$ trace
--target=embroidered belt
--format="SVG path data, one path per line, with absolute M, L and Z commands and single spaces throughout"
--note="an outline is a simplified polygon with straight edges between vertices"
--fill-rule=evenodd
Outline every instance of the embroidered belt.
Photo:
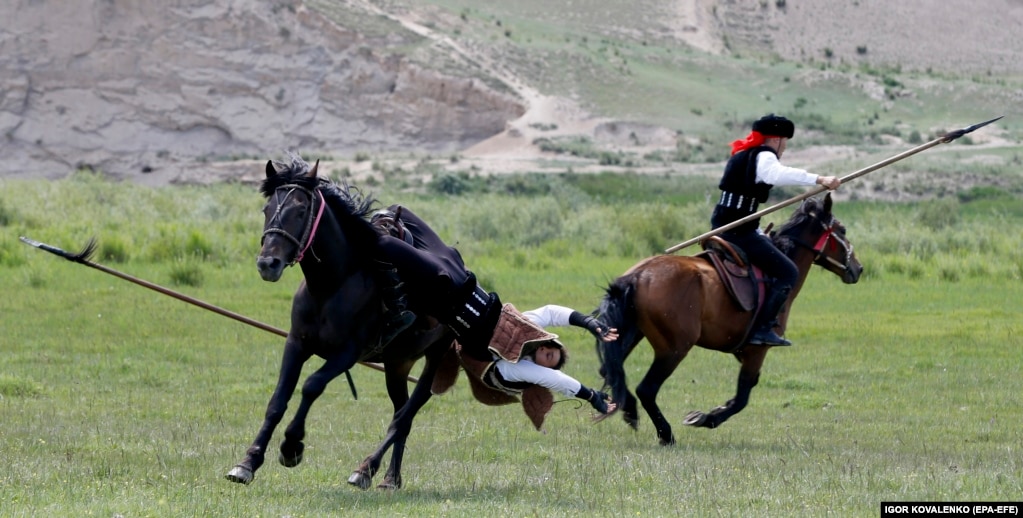
M 726 191 L 723 191 L 718 202 L 719 206 L 747 211 L 752 214 L 756 212 L 759 205 L 756 199 L 747 195 L 743 195 Z
M 496 294 L 489 294 L 477 285 L 460 304 L 453 308 L 454 316 L 449 325 L 450 329 L 456 334 L 460 343 L 465 347 L 481 351 L 486 350 L 492 336 L 500 314 L 500 301 Z

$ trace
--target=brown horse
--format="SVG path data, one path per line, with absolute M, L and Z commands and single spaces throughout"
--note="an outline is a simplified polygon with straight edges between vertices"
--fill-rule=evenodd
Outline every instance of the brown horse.
M 697 257 L 661 255 L 643 260 L 611 283 L 598 311 L 609 326 L 618 328 L 620 336 L 616 342 L 597 342 L 597 350 L 602 362 L 601 372 L 627 423 L 635 429 L 638 425 L 637 396 L 653 422 L 661 444 L 669 445 L 675 442 L 671 427 L 656 403 L 656 397 L 663 383 L 674 371 L 694 345 L 735 355 L 741 364 L 735 397 L 707 414 L 698 410 L 690 413 L 683 422 L 687 425 L 715 428 L 747 406 L 751 391 L 758 381 L 762 365 L 770 347 L 744 343 L 753 313 L 742 309 L 732 300 L 715 269 L 708 261 Z M 798 266 L 799 278 L 779 318 L 779 335 L 784 332 L 792 302 L 798 294 L 812 265 L 817 264 L 841 277 L 845 284 L 856 284 L 863 270 L 845 236 L 845 227 L 831 214 L 832 201 L 829 193 L 822 201 L 808 199 L 772 237 L 773 241 Z M 654 362 L 632 395 L 627 386 L 623 365 L 625 359 L 645 336 L 654 350 Z

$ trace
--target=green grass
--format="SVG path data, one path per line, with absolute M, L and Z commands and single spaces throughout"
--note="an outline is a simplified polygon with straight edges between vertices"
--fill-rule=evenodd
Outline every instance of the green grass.
M 686 429 L 679 424 L 687 410 L 709 410 L 730 397 L 738 365 L 729 356 L 696 349 L 666 385 L 660 399 L 679 439 L 677 447 L 659 448 L 645 415 L 636 434 L 616 419 L 592 427 L 576 402 L 558 403 L 548 421 L 546 435 L 533 431 L 518 407 L 487 408 L 473 402 L 462 379 L 451 394 L 435 398 L 419 417 L 405 459 L 405 489 L 396 494 L 351 490 L 343 479 L 382 437 L 389 411 L 380 373 L 360 367 L 353 371 L 361 398 L 353 403 L 343 382 L 333 383 L 310 417 L 306 463 L 290 471 L 269 460 L 250 487 L 236 486 L 220 478 L 240 457 L 257 428 L 276 376 L 281 339 L 73 264 L 51 260 L 45 289 L 15 283 L 24 266 L 2 277 L 4 293 L 23 292 L 23 297 L 4 299 L 6 373 L 0 380 L 0 411 L 3 419 L 0 515 L 307 516 L 378 513 L 421 516 L 493 513 L 552 516 L 697 513 L 793 515 L 873 515 L 880 500 L 1011 500 L 1020 492 L 1020 408 L 1012 402 L 1021 389 L 1019 299 L 1006 297 L 1017 290 L 975 281 L 936 284 L 905 279 L 845 286 L 818 270 L 795 307 L 790 335 L 797 345 L 771 354 L 750 407 L 716 431 Z M 622 260 L 589 261 L 585 272 L 577 260 L 539 272 L 514 271 L 495 261 L 480 261 L 478 267 L 506 299 L 524 308 L 553 301 L 587 308 L 599 295 L 599 279 L 627 267 Z M 246 263 L 207 276 L 208 289 L 188 292 L 282 326 L 289 308 L 281 287 L 261 283 Z M 570 329 L 562 335 L 574 353 L 568 370 L 588 384 L 596 384 L 596 362 L 587 336 Z M 626 365 L 633 384 L 643 374 L 650 352 L 642 346 Z M 125 268 L 143 277 L 160 279 L 161 270 L 133 264 Z M 290 271 L 281 286 L 299 279 Z
M 985 198 L 980 202 L 944 201 L 937 212 L 926 204 L 836 203 L 867 272 L 858 285 L 848 286 L 816 268 L 793 311 L 788 337 L 797 345 L 771 352 L 748 408 L 717 430 L 689 429 L 680 424 L 690 410 L 709 410 L 732 397 L 738 365 L 731 356 L 695 349 L 666 384 L 659 400 L 680 442 L 673 448 L 661 448 L 645 414 L 637 434 L 616 418 L 593 427 L 588 409 L 571 400 L 555 405 L 544 434 L 534 431 L 519 407 L 485 407 L 472 400 L 464 379 L 447 395 L 434 398 L 419 416 L 407 447 L 401 492 L 357 491 L 344 483 L 353 468 L 381 441 L 391 411 L 380 372 L 356 366 L 357 402 L 341 380 L 332 384 L 310 414 L 305 463 L 289 470 L 273 461 L 283 424 L 253 485 L 242 487 L 222 479 L 256 434 L 279 369 L 281 338 L 20 244 L 20 234 L 73 250 L 89 236 L 114 242 L 117 262 L 96 261 L 277 327 L 287 328 L 291 295 L 300 279 L 294 268 L 275 284 L 260 281 L 253 264 L 262 219 L 254 186 L 178 187 L 154 190 L 88 176 L 57 182 L 3 182 L 0 199 L 6 218 L 0 229 L 0 313 L 3 323 L 0 386 L 0 516 L 327 516 L 354 515 L 451 516 L 675 516 L 679 515 L 870 516 L 887 500 L 1015 500 L 1021 492 L 1020 367 L 1023 263 L 1015 198 Z M 704 188 L 652 178 L 595 177 L 522 181 L 551 187 L 549 193 L 512 195 L 481 190 L 470 196 L 403 195 L 403 200 L 459 247 L 484 284 L 521 309 L 557 302 L 587 311 L 597 305 L 606 282 L 652 251 L 705 230 Z M 590 386 L 600 384 L 590 337 L 579 329 L 559 332 L 573 354 L 566 371 Z M 507 230 L 496 224 L 549 213 L 561 218 L 550 235 L 537 235 L 527 219 Z M 625 365 L 633 387 L 651 361 L 650 348 L 642 344 Z M 473 226 L 488 212 L 495 230 L 491 234 Z M 926 221 L 950 210 L 957 213 L 938 228 Z

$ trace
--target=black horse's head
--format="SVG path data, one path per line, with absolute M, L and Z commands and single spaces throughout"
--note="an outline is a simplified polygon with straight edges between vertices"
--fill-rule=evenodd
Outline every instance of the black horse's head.
M 260 252 L 257 258 L 257 267 L 263 280 L 274 282 L 279 280 L 287 266 L 302 262 L 311 249 L 320 230 L 339 234 L 331 237 L 332 245 L 342 246 L 347 240 L 354 239 L 364 246 L 374 246 L 376 235 L 366 219 L 375 200 L 362 198 L 361 193 L 345 184 L 339 186 L 317 175 L 319 161 L 311 166 L 296 154 L 290 153 L 290 163 L 267 161 L 266 176 L 260 189 L 268 201 L 263 209 L 265 219 Z
M 791 257 L 798 253 L 797 247 L 805 251 L 812 252 L 814 263 L 839 276 L 847 284 L 857 283 L 863 268 L 855 255 L 852 243 L 847 239 L 845 226 L 832 214 L 832 198 L 829 192 L 822 201 L 812 198 L 807 199 L 788 221 L 775 234 L 775 243 Z
M 317 174 L 318 162 L 311 167 L 297 155 L 292 155 L 290 164 L 283 164 L 280 171 L 271 160 L 266 163 L 266 177 L 260 190 L 268 200 L 263 209 L 265 219 L 260 252 L 257 258 L 257 267 L 262 278 L 273 283 L 281 278 L 284 268 L 302 260 L 304 253 L 309 247 L 315 235 L 315 227 L 320 223 L 325 205 L 317 189 L 320 182 Z

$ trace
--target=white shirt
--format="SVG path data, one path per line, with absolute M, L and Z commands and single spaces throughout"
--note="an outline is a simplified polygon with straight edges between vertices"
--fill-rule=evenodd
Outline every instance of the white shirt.
M 538 385 L 573 398 L 579 391 L 582 385 L 579 381 L 558 370 L 536 365 L 530 357 L 522 357 L 519 361 L 514 363 L 501 359 L 497 360 L 497 367 L 502 377 L 507 381 L 524 382 Z
M 533 323 L 543 328 L 569 326 L 570 324 L 570 317 L 573 311 L 571 308 L 555 305 L 548 305 L 521 313 Z
M 558 370 L 536 365 L 530 357 L 523 357 L 518 362 L 514 363 L 501 359 L 497 359 L 496 366 L 503 378 L 508 381 L 532 383 L 541 386 L 570 397 L 574 397 L 582 386 L 580 382 Z M 533 323 L 544 328 L 566 326 L 570 325 L 569 319 L 573 309 L 556 305 L 548 305 L 524 312 L 523 315 Z
M 767 184 L 784 186 L 787 185 L 815 185 L 819 175 L 807 172 L 806 170 L 786 166 L 781 164 L 776 154 L 768 151 L 762 151 L 757 156 L 757 168 L 756 180 Z

